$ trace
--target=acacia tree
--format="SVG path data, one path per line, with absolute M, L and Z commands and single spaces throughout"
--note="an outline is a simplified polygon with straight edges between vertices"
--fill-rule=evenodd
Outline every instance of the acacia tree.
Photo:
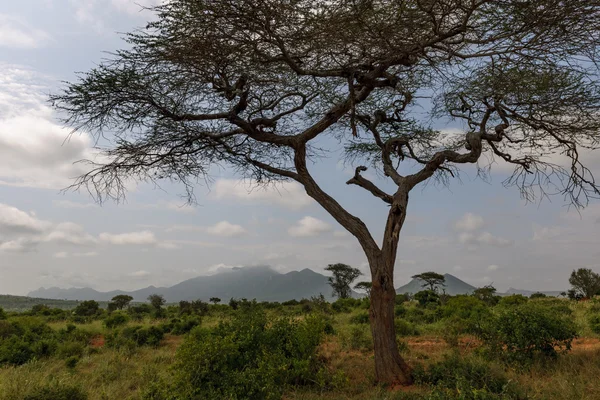
M 576 292 L 582 295 L 582 297 L 591 298 L 596 295 L 600 295 L 600 274 L 594 272 L 590 269 L 586 268 L 581 268 L 576 270 L 573 270 L 570 276 L 569 281 L 573 288 Z
M 430 291 L 438 292 L 437 291 L 438 286 L 445 286 L 445 276 L 434 272 L 426 272 L 412 276 L 412 279 L 418 279 L 422 281 L 422 287 L 428 287 Z
M 363 291 L 366 293 L 367 297 L 370 297 L 370 294 L 372 286 L 372 282 L 370 281 L 364 281 L 356 284 L 354 287 L 355 290 Z
M 112 298 L 111 301 L 114 305 L 115 308 L 121 310 L 129 305 L 133 298 L 132 296 L 121 294 L 123 295 L 117 295 Z
M 348 265 L 340 263 L 328 265 L 325 270 L 332 273 L 332 277 L 328 277 L 328 282 L 333 290 L 333 295 L 341 299 L 349 298 L 351 294 L 351 284 L 358 276 L 362 275 L 361 271 Z
M 92 162 L 91 170 L 77 180 L 74 187 L 85 187 L 100 200 L 123 198 L 126 181 L 170 179 L 182 182 L 192 200 L 194 184 L 208 174 L 212 165 L 225 165 L 257 183 L 294 180 L 341 225 L 357 239 L 368 260 L 372 281 L 370 317 L 374 341 L 376 374 L 378 381 L 410 383 L 410 369 L 397 350 L 394 328 L 394 266 L 411 190 L 429 180 L 449 181 L 463 164 L 476 164 L 482 175 L 497 160 L 516 168 L 504 184 L 517 186 L 526 199 L 558 192 L 579 207 L 599 191 L 589 170 L 580 163 L 580 149 L 597 149 L 600 99 L 597 78 L 600 6 L 597 0 L 330 0 L 172 0 L 154 9 L 157 17 L 143 29 L 126 36 L 128 46 L 51 98 L 69 125 L 113 140 L 101 161 Z M 346 183 L 368 191 L 389 208 L 382 240 L 377 242 L 363 221 L 340 205 L 312 176 L 308 160 L 317 162 L 329 145 L 339 149 L 339 140 L 356 166 L 355 175 Z M 380 186 L 362 174 L 370 165 L 388 182 Z M 433 130 L 426 113 L 453 130 Z

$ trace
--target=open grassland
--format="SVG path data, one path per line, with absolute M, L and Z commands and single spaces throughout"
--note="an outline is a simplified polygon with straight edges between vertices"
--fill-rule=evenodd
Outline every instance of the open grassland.
M 326 304 L 251 306 L 265 315 L 266 327 L 276 326 L 279 319 L 291 321 L 284 329 L 311 321 L 316 314 L 325 328 L 319 339 L 314 358 L 324 370 L 309 378 L 287 382 L 283 392 L 270 397 L 263 394 L 222 396 L 221 398 L 281 398 L 292 400 L 403 399 L 556 399 L 588 400 L 600 399 L 600 340 L 589 320 L 600 311 L 599 303 L 550 299 L 528 300 L 544 307 L 558 307 L 575 323 L 577 338 L 569 343 L 570 350 L 549 356 L 534 355 L 526 360 L 517 362 L 492 354 L 480 337 L 456 328 L 457 322 L 467 324 L 473 316 L 458 320 L 453 316 L 444 316 L 444 305 L 420 305 L 414 301 L 401 302 L 397 307 L 398 342 L 403 356 L 415 370 L 415 386 L 380 387 L 376 385 L 370 328 L 368 324 L 367 301 L 354 301 L 337 307 Z M 149 315 L 133 317 L 124 312 L 109 314 L 104 311 L 73 324 L 71 314 L 31 315 L 8 313 L 6 320 L 0 321 L 0 341 L 15 341 L 13 351 L 20 351 L 17 343 L 8 333 L 10 324 L 22 326 L 26 336 L 45 327 L 49 329 L 36 344 L 47 342 L 47 350 L 26 360 L 7 362 L 7 345 L 0 349 L 0 360 L 6 360 L 0 368 L 0 400 L 119 399 L 162 399 L 209 398 L 182 394 L 170 396 L 155 388 L 172 384 L 182 369 L 182 361 L 201 363 L 188 352 L 206 351 L 204 347 L 189 347 L 211 338 L 210 332 L 222 330 L 221 324 L 235 321 L 245 308 L 234 310 L 227 306 L 211 306 L 200 315 L 181 315 L 176 307 L 167 307 L 159 318 Z M 115 314 L 126 316 L 117 326 L 106 327 Z M 215 360 L 228 358 L 224 347 L 216 349 Z M 126 332 L 137 325 L 144 332 L 142 336 Z M 264 376 L 271 373 L 271 369 L 259 369 Z M 492 312 L 500 306 L 488 306 Z

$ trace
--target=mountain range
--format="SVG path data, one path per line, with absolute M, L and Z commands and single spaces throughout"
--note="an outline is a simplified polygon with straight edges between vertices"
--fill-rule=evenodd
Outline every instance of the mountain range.
M 240 298 L 255 299 L 259 301 L 282 301 L 306 298 L 323 294 L 327 300 L 332 300 L 332 291 L 325 276 L 308 269 L 284 273 L 280 273 L 267 266 L 225 269 L 211 276 L 201 276 L 186 280 L 170 287 L 158 287 L 152 286 L 132 291 L 126 291 L 118 290 L 106 292 L 102 292 L 89 288 L 74 288 L 62 289 L 57 287 L 43 288 L 30 292 L 27 296 L 47 299 L 108 301 L 113 297 L 120 294 L 126 294 L 132 296 L 135 301 L 144 301 L 152 294 L 162 294 L 169 303 L 185 300 L 194 300 L 198 299 L 207 301 L 212 297 L 217 297 L 227 302 L 230 298 Z M 477 288 L 450 274 L 445 274 L 445 284 L 443 288 L 448 295 L 471 294 Z M 415 293 L 423 290 L 423 281 L 414 279 L 407 284 L 397 288 L 396 292 L 400 294 L 407 293 Z M 497 293 L 501 295 L 515 294 L 532 295 L 534 291 L 522 290 L 510 288 L 506 293 Z M 548 295 L 557 296 L 560 291 L 543 291 Z M 354 298 L 362 295 L 353 292 Z
M 292 299 L 308 298 L 322 294 L 330 301 L 332 290 L 327 281 L 327 277 L 308 269 L 286 273 L 280 273 L 269 267 L 260 267 L 233 268 L 210 276 L 201 276 L 186 280 L 170 287 L 157 287 L 151 286 L 130 292 L 118 290 L 103 293 L 90 288 L 76 288 L 62 289 L 57 287 L 43 288 L 30 292 L 27 296 L 51 299 L 106 301 L 119 294 L 126 294 L 132 296 L 135 301 L 145 301 L 150 294 L 162 294 L 168 302 L 177 302 L 183 300 L 194 300 L 198 299 L 207 301 L 212 297 L 217 297 L 225 301 L 231 298 L 240 298 L 255 299 L 259 301 L 284 301 Z

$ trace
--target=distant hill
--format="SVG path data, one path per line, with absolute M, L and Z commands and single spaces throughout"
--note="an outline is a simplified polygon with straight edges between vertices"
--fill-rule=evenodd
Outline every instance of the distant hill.
M 445 280 L 445 285 L 443 288 L 447 294 L 453 295 L 462 294 L 471 294 L 476 288 L 452 275 L 448 273 L 444 274 Z M 423 281 L 419 279 L 413 279 L 408 283 L 396 289 L 396 293 L 400 294 L 409 293 L 416 293 L 425 289 L 423 286 Z
M 79 303 L 79 301 L 71 300 L 62 300 L 43 298 L 38 298 L 22 296 L 4 295 L 0 295 L 0 306 L 6 311 L 17 311 L 19 312 L 29 310 L 35 305 L 42 304 L 52 308 L 58 308 L 67 310 L 75 308 Z M 100 307 L 106 308 L 108 302 L 100 302 Z
M 308 269 L 281 274 L 268 266 L 239 268 L 223 271 L 211 276 L 201 276 L 184 281 L 170 287 L 150 287 L 128 292 L 119 290 L 107 292 L 100 292 L 90 288 L 78 288 L 62 289 L 54 287 L 47 289 L 43 288 L 30 292 L 28 296 L 54 299 L 107 301 L 119 294 L 127 294 L 132 296 L 135 301 L 145 301 L 149 295 L 154 293 L 163 295 L 168 302 L 174 302 L 199 299 L 207 301 L 212 297 L 220 297 L 224 302 L 232 298 L 240 298 L 255 299 L 259 301 L 283 301 L 294 299 L 308 298 L 322 294 L 328 299 L 331 299 L 331 288 L 327 282 L 327 277 Z

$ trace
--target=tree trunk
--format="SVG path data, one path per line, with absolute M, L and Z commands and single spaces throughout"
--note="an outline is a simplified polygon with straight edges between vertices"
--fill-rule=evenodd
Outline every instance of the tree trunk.
M 370 320 L 374 346 L 374 353 L 376 378 L 379 383 L 412 385 L 411 369 L 399 354 L 396 338 L 394 320 L 395 290 L 393 286 L 393 265 L 380 265 L 372 269 L 382 272 L 373 276 L 373 285 L 371 291 Z

